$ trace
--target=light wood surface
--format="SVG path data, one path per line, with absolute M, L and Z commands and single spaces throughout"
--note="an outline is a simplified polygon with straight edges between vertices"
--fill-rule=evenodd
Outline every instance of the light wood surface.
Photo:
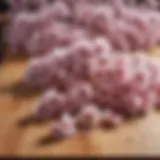
M 43 124 L 30 124 L 22 126 L 20 123 L 23 119 L 30 115 L 31 112 L 38 96 L 37 94 L 29 94 L 26 88 L 22 87 L 18 84 L 22 77 L 25 69 L 27 65 L 27 58 L 8 58 L 0 67 L 0 155 L 15 156 L 108 156 L 113 155 L 117 156 L 124 155 L 160 155 L 160 112 L 156 111 L 152 111 L 149 115 L 143 118 L 126 122 L 118 128 L 111 131 L 95 130 L 89 133 L 80 133 L 69 139 L 61 142 L 53 143 L 46 145 L 40 143 L 49 132 L 50 122 Z M 158 58 L 159 50 L 156 49 L 154 52 L 154 56 Z

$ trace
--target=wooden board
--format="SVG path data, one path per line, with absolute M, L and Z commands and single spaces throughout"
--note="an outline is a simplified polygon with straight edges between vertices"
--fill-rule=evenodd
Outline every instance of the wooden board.
M 33 93 L 29 93 L 26 88 L 21 87 L 18 83 L 22 77 L 25 69 L 27 65 L 27 59 L 25 58 L 13 59 L 15 58 L 8 58 L 0 67 L 0 155 L 15 156 L 13 155 L 20 156 L 108 156 L 113 155 L 117 156 L 122 155 L 160 155 L 160 114 L 156 111 L 151 112 L 149 115 L 141 119 L 128 122 L 125 123 L 115 130 L 109 131 L 96 130 L 90 133 L 80 133 L 69 139 L 65 141 L 50 144 L 46 145 L 41 143 L 48 133 L 49 132 L 50 122 L 46 124 L 35 124 L 30 123 L 27 125 L 20 125 L 20 122 L 27 117 L 32 111 L 38 95 Z M 155 55 L 158 59 L 159 49 L 154 49 L 154 57 Z

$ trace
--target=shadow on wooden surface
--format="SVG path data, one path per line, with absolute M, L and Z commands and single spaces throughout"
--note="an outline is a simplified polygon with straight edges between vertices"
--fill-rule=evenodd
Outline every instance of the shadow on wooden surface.
M 51 117 L 45 118 L 43 118 L 39 119 L 41 118 L 37 118 L 32 114 L 28 115 L 24 117 L 21 117 L 21 119 L 19 119 L 18 124 L 19 127 L 26 127 L 32 125 L 42 125 L 48 122 L 52 121 L 56 121 L 60 119 L 61 115 L 59 114 L 56 115 Z
M 34 117 L 34 115 L 29 115 L 24 117 L 23 116 L 20 120 L 19 118 L 18 124 L 17 122 L 18 127 L 27 127 L 31 125 L 41 125 L 44 121 L 43 120 L 39 120 Z
M 26 86 L 21 82 L 20 81 L 18 82 L 11 85 L 12 86 L 2 87 L 0 89 L 0 94 L 11 94 L 16 98 L 27 98 L 34 97 L 40 94 L 43 90 L 44 89 L 36 89 L 30 88 Z
M 28 57 L 27 53 L 26 53 L 23 51 L 19 53 L 13 53 L 8 49 L 6 49 L 5 54 L 6 52 L 4 59 L 5 57 L 5 62 L 6 60 L 9 61 L 19 61 L 28 59 Z
M 46 146 L 60 143 L 65 141 L 65 139 L 64 138 L 60 139 L 56 139 L 51 136 L 53 135 L 47 135 L 43 137 L 38 141 L 37 146 L 43 147 Z

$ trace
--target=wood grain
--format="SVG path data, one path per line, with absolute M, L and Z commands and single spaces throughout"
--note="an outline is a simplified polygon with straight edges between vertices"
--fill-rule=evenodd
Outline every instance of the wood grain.
M 65 141 L 50 144 L 46 145 L 41 143 L 44 138 L 48 134 L 51 121 L 45 124 L 36 124 L 20 125 L 23 119 L 28 117 L 31 113 L 33 109 L 34 104 L 39 95 L 35 94 L 29 94 L 26 88 L 23 88 L 19 83 L 23 75 L 25 69 L 27 65 L 27 58 L 21 58 L 17 59 L 13 58 L 8 58 L 0 67 L 0 155 L 7 156 L 108 156 L 113 155 L 117 156 L 124 155 L 160 155 L 160 113 L 157 111 L 153 111 L 146 117 L 128 122 L 125 123 L 115 130 L 109 131 L 95 130 L 90 133 L 80 133 L 69 139 Z M 152 54 L 153 55 L 158 58 L 159 49 L 155 49 Z

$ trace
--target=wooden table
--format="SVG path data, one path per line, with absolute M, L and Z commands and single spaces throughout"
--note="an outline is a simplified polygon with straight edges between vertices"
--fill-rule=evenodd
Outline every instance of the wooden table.
M 157 111 L 153 111 L 146 117 L 125 123 L 115 130 L 109 131 L 96 130 L 90 133 L 80 133 L 69 139 L 65 141 L 60 142 L 46 145 L 41 143 L 45 136 L 48 134 L 49 130 L 50 122 L 46 124 L 36 124 L 20 125 L 20 122 L 29 115 L 32 111 L 35 102 L 38 97 L 37 94 L 31 94 L 27 93 L 27 89 L 20 86 L 18 83 L 22 76 L 27 65 L 27 58 L 22 58 L 16 59 L 12 58 L 8 58 L 0 67 L 0 155 L 5 155 L 12 156 L 16 155 L 21 156 L 86 156 L 102 156 L 117 155 L 115 156 L 124 155 L 160 155 L 160 113 Z M 154 52 L 154 56 L 158 57 L 158 51 L 157 48 Z

